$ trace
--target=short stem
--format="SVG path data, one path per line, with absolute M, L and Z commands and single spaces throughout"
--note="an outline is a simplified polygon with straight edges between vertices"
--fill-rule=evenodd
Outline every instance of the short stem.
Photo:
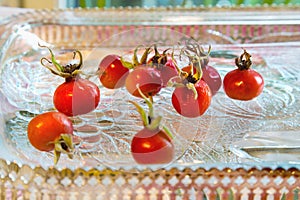
M 135 106 L 137 110 L 140 115 L 144 126 L 148 126 L 149 125 L 149 121 L 150 121 L 144 109 L 137 103 L 133 101 L 128 101 L 131 103 Z
M 149 109 L 148 114 L 150 118 L 151 118 L 155 117 L 152 115 L 154 115 L 153 106 L 153 97 L 151 96 L 150 95 L 148 99 L 142 92 L 138 84 L 136 86 L 139 92 L 139 93 L 141 96 L 145 101 Z

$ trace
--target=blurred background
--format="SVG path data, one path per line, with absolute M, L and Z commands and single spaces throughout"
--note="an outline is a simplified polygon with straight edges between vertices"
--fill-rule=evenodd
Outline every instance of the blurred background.
M 221 6 L 244 5 L 248 6 L 263 5 L 296 5 L 300 4 L 300 0 L 55 0 L 45 0 L 41 1 L 33 0 L 0 0 L 1 6 L 8 6 L 28 8 L 64 8 L 87 7 L 104 7 L 137 6 L 143 7 L 166 6 L 183 6 L 187 7 L 194 6 Z

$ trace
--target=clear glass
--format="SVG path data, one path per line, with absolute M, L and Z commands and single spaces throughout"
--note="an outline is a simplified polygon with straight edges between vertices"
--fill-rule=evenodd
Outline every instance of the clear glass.
M 134 0 L 130 1 L 112 0 L 67 0 L 61 1 L 61 0 L 56 4 L 63 8 L 69 8 L 80 7 L 84 8 L 99 7 L 129 7 L 129 6 L 133 7 L 137 6 L 142 7 L 167 7 L 174 6 L 172 7 L 180 6 L 184 7 L 203 6 L 242 6 L 240 5 L 247 6 L 261 6 L 265 5 L 269 6 L 274 5 L 296 5 L 300 3 L 296 0 Z
M 64 10 L 39 10 L 19 15 L 2 22 L 1 52 L 0 56 L 1 76 L 1 141 L 1 163 L 0 178 L 5 197 L 16 196 L 32 199 L 51 198 L 72 199 L 84 199 L 157 198 L 215 198 L 219 195 L 224 198 L 243 197 L 251 199 L 252 196 L 275 198 L 284 196 L 291 197 L 297 193 L 298 177 L 298 147 L 288 149 L 296 155 L 291 159 L 282 161 L 280 155 L 274 159 L 266 159 L 262 154 L 273 153 L 274 148 L 284 150 L 291 139 L 282 141 L 282 134 L 292 133 L 291 138 L 297 139 L 299 127 L 299 76 L 298 57 L 300 50 L 300 18 L 297 6 L 289 8 L 271 8 L 268 12 L 255 8 L 242 8 L 231 11 L 231 16 L 224 14 L 229 11 L 223 8 L 205 9 L 201 8 L 171 9 L 162 8 L 156 9 L 86 9 Z M 84 56 L 85 72 L 89 75 L 94 73 L 101 58 L 107 53 L 116 52 L 127 56 L 137 45 L 159 43 L 161 48 L 176 46 L 183 37 L 193 37 L 207 47 L 209 43 L 212 47 L 209 63 L 219 71 L 223 78 L 228 71 L 235 69 L 234 60 L 245 49 L 252 54 L 253 68 L 263 75 L 265 82 L 264 92 L 252 101 L 238 101 L 227 98 L 222 88 L 213 98 L 211 106 L 203 116 L 193 119 L 184 118 L 176 114 L 170 104 L 169 100 L 172 89 L 164 89 L 154 102 L 160 102 L 156 109 L 164 116 L 164 123 L 171 128 L 175 135 L 176 147 L 176 159 L 170 165 L 152 166 L 140 166 L 133 162 L 129 150 L 129 144 L 134 132 L 141 128 L 139 118 L 133 107 L 128 102 L 132 97 L 123 89 L 111 91 L 101 87 L 96 76 L 86 76 L 99 85 L 102 95 L 102 101 L 97 109 L 92 113 L 76 118 L 77 135 L 82 139 L 73 161 L 63 156 L 57 166 L 53 166 L 53 153 L 37 151 L 30 146 L 26 134 L 27 123 L 36 114 L 53 109 L 52 96 L 54 90 L 63 80 L 50 74 L 40 64 L 40 58 L 49 55 L 48 50 L 40 48 L 38 43 L 49 45 L 61 61 L 67 61 L 74 49 L 82 50 Z M 249 139 L 257 139 L 261 145 L 253 144 L 260 149 L 259 154 L 245 154 L 251 146 Z M 273 133 L 272 137 L 261 137 L 270 132 Z M 253 134 L 249 137 L 251 133 L 260 133 L 260 138 Z M 273 148 L 263 148 L 271 143 Z

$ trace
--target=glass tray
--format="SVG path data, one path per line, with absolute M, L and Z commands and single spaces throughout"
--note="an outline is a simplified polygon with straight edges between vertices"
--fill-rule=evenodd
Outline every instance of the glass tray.
M 0 59 L 1 67 L 1 150 L 0 162 L 1 196 L 5 199 L 240 199 L 261 199 L 298 198 L 299 172 L 299 145 L 295 141 L 299 140 L 299 99 L 300 93 L 298 57 L 300 50 L 300 7 L 236 8 L 202 8 L 167 8 L 147 9 L 137 8 L 115 9 L 36 10 L 3 20 L 0 29 L 2 34 Z M 253 68 L 263 74 L 265 81 L 265 87 L 262 95 L 251 101 L 243 102 L 232 100 L 226 97 L 222 89 L 213 97 L 212 104 L 206 114 L 196 119 L 187 119 L 174 114 L 165 99 L 171 95 L 169 90 L 164 90 L 159 97 L 162 102 L 159 109 L 166 118 L 165 123 L 174 130 L 177 142 L 176 160 L 169 165 L 159 166 L 140 166 L 131 161 L 128 151 L 128 144 L 132 136 L 130 131 L 136 130 L 141 127 L 132 124 L 130 120 L 123 124 L 126 114 L 135 115 L 131 113 L 132 108 L 123 102 L 131 98 L 122 90 L 112 91 L 101 88 L 102 102 L 97 110 L 90 115 L 79 117 L 79 128 L 91 128 L 89 123 L 93 122 L 92 127 L 102 131 L 92 132 L 79 131 L 79 136 L 84 139 L 84 147 L 78 150 L 84 153 L 72 160 L 62 157 L 57 166 L 53 166 L 53 154 L 36 151 L 29 145 L 26 135 L 26 127 L 33 114 L 52 109 L 51 96 L 56 84 L 61 81 L 39 66 L 39 58 L 50 53 L 39 47 L 38 43 L 46 44 L 54 48 L 54 52 L 62 61 L 72 50 L 77 49 L 83 52 L 85 69 L 88 73 L 96 69 L 99 61 L 106 53 L 114 52 L 118 53 L 131 52 L 136 46 L 157 43 L 162 47 L 169 47 L 177 44 L 183 37 L 192 37 L 207 46 L 211 44 L 210 64 L 219 70 L 222 77 L 230 70 L 234 69 L 234 59 L 246 48 L 253 56 Z M 125 134 L 117 134 L 120 130 L 129 132 Z M 93 81 L 98 82 L 97 77 L 89 77 Z

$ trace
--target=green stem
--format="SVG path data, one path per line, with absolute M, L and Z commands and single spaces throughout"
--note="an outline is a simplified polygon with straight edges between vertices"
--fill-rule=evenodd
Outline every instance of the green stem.
M 141 96 L 145 101 L 149 109 L 148 114 L 148 116 L 152 119 L 154 116 L 153 101 L 153 97 L 151 96 L 150 95 L 149 99 L 143 94 L 138 84 L 136 86 L 138 90 L 138 91 Z
M 135 106 L 137 110 L 140 115 L 144 126 L 148 126 L 149 124 L 149 120 L 147 115 L 144 109 L 137 103 L 133 101 L 128 101 L 131 103 Z

